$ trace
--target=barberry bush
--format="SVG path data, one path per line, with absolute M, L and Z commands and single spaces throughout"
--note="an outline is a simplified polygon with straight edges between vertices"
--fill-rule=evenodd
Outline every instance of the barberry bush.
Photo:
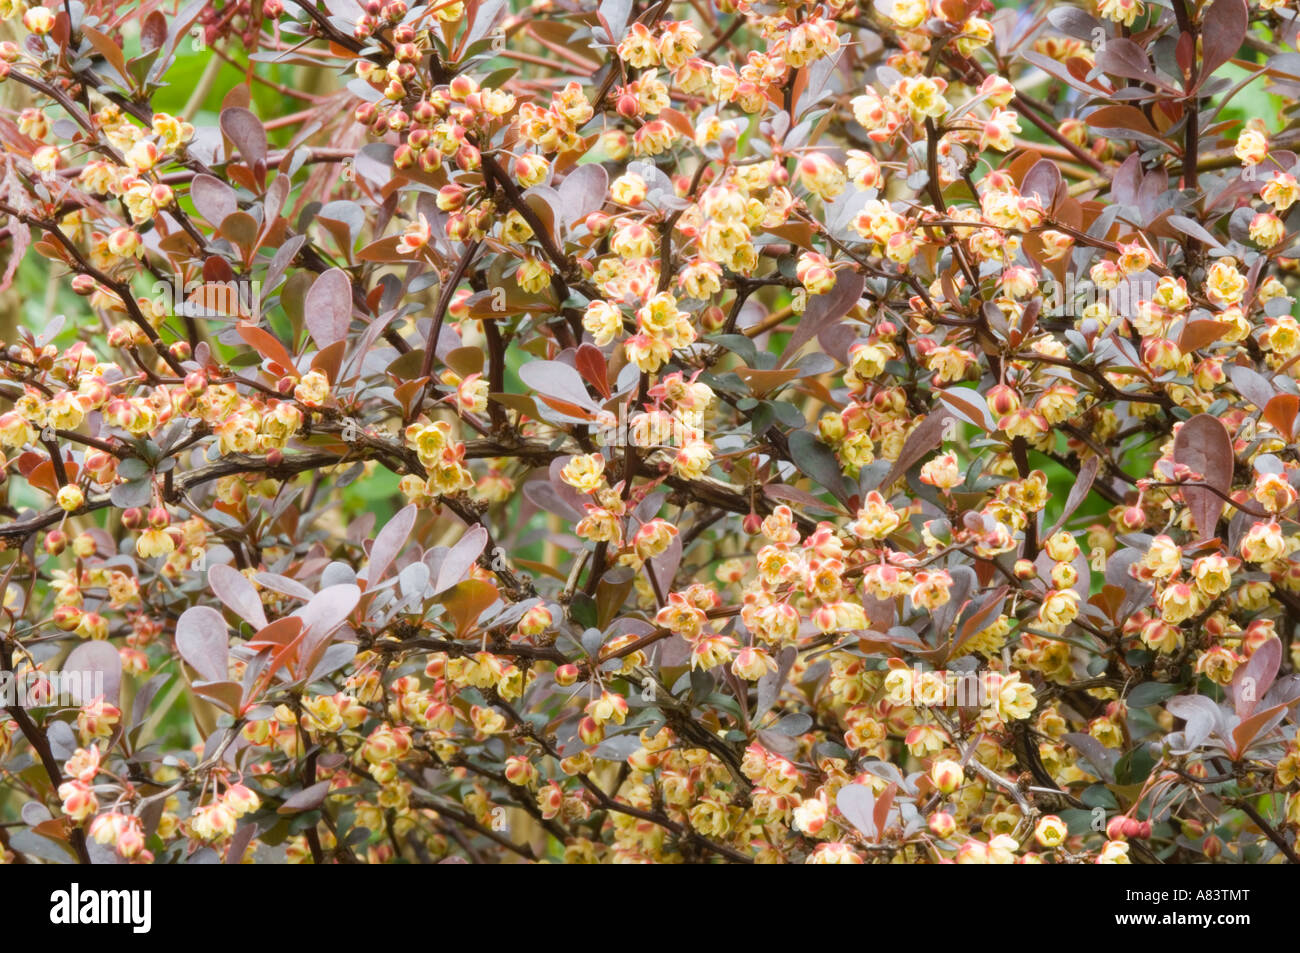
M 983 0 L 244 0 L 213 3 L 0 0 L 0 205 L 3 270 L 0 720 L 0 852 L 11 862 L 1295 863 L 1299 823 L 1300 515 L 1297 153 L 1298 14 L 1291 0 L 1125 0 L 995 5 Z

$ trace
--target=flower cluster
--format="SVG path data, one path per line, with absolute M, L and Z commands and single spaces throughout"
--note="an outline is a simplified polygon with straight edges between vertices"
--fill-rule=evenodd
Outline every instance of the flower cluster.
M 605 3 L 367 0 L 345 12 L 270 0 L 192 8 L 161 37 L 155 12 L 1 1 L 0 88 L 11 99 L 0 172 L 0 213 L 19 310 L 0 346 L 0 666 L 15 694 L 0 706 L 0 812 L 30 838 L 0 837 L 5 861 L 48 841 L 82 863 L 107 850 L 127 862 L 434 862 L 458 853 L 475 860 L 586 863 L 1300 863 L 1300 641 L 1300 333 L 1295 215 L 1300 183 L 1289 6 L 1277 0 L 1081 0 L 1028 20 L 981 0 Z M 278 62 L 289 57 L 311 82 L 284 86 Z M 197 65 L 193 99 L 171 95 Z

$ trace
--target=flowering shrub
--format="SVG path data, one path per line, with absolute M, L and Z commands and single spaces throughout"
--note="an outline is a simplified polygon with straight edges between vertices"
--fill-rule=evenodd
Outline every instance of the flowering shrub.
M 176 4 L 2 0 L 4 282 L 27 296 L 0 352 L 3 464 L 3 854 L 12 861 L 494 862 L 1087 863 L 1297 862 L 1300 577 L 1297 275 L 1297 135 L 1286 127 L 1300 89 L 1295 8 L 1284 0 L 1112 0 L 1033 11 L 976 0 L 657 1 L 310 0 Z

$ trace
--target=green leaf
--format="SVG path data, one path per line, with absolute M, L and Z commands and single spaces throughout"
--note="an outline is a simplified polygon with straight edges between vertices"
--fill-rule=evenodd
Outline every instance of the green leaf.
M 800 430 L 791 434 L 789 440 L 790 453 L 793 461 L 797 468 L 833 494 L 842 502 L 847 502 L 848 494 L 845 489 L 845 482 L 842 469 L 834 452 L 806 431 Z
M 1121 757 L 1115 766 L 1115 779 L 1120 784 L 1139 784 L 1145 781 L 1150 774 L 1155 765 L 1155 760 L 1150 753 L 1146 744 L 1140 744 Z
M 1157 682 L 1148 682 L 1139 685 L 1130 692 L 1125 700 L 1128 707 L 1140 709 L 1156 705 L 1178 693 L 1182 690 L 1182 686 Z

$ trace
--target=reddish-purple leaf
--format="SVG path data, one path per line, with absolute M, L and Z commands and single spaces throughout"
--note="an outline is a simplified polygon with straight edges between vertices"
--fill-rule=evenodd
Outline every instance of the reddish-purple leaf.
M 298 651 L 298 664 L 295 674 L 300 678 L 312 671 L 335 632 L 357 606 L 362 596 L 360 587 L 350 582 L 324 588 L 305 606 L 293 613 L 303 620 L 305 630 L 302 636 L 302 643 Z
M 984 398 L 978 391 L 963 386 L 937 390 L 936 395 L 953 415 L 979 428 L 986 433 L 996 429 L 996 424 Z
M 217 610 L 209 606 L 195 606 L 186 610 L 177 621 L 175 638 L 177 649 L 183 658 L 205 682 L 225 681 L 229 676 L 228 663 L 229 629 L 226 622 Z
M 1140 154 L 1135 151 L 1126 159 L 1114 173 L 1111 185 L 1111 194 L 1117 204 L 1124 205 L 1136 205 L 1138 192 L 1141 184 L 1143 174 Z
M 167 38 L 168 30 L 167 18 L 160 10 L 153 10 L 146 17 L 141 29 L 140 37 L 142 51 L 151 52 L 161 47 Z
M 1204 15 L 1202 25 L 1202 61 L 1198 84 L 1202 85 L 1217 69 L 1235 55 L 1244 41 L 1249 21 L 1249 10 L 1246 0 L 1214 0 Z
M 1044 538 L 1054 535 L 1063 525 L 1088 496 L 1100 467 L 1101 459 L 1095 455 L 1087 458 L 1081 463 L 1077 477 L 1073 483 L 1060 516 L 1051 530 L 1044 534 Z
M 1219 341 L 1228 327 L 1224 323 L 1216 320 L 1208 319 L 1190 321 L 1184 325 L 1178 341 L 1179 350 L 1186 354 Z
M 1175 439 L 1173 457 L 1175 463 L 1182 464 L 1201 476 L 1205 486 L 1183 486 L 1182 493 L 1198 531 L 1202 537 L 1214 536 L 1219 517 L 1225 506 L 1225 497 L 1231 490 L 1235 459 L 1231 438 L 1220 419 L 1208 414 L 1198 414 L 1182 424 Z
M 876 830 L 879 834 L 883 834 L 887 826 L 889 813 L 899 786 L 895 783 L 890 783 L 878 797 L 872 815 Z
M 268 625 L 259 593 L 243 574 L 228 566 L 219 564 L 209 568 L 208 579 L 212 590 L 225 606 L 256 629 L 260 629 Z
M 206 681 L 192 683 L 191 687 L 195 694 L 202 696 L 229 713 L 235 714 L 240 712 L 242 706 L 243 692 L 240 684 L 230 680 Z
M 440 593 L 465 580 L 476 561 L 484 549 L 488 539 L 488 534 L 484 527 L 476 524 L 468 529 L 461 538 L 447 553 L 439 567 L 435 588 L 436 592 Z
M 1089 125 L 1098 129 L 1115 129 L 1137 132 L 1154 139 L 1158 139 L 1159 133 L 1139 108 L 1125 105 L 1111 105 L 1093 110 L 1086 118 Z
M 849 784 L 840 788 L 836 796 L 836 806 L 842 815 L 864 836 L 871 841 L 876 840 L 878 835 L 874 814 L 877 799 L 869 786 L 858 784 Z
M 604 204 L 608 187 L 608 174 L 601 164 L 589 163 L 579 166 L 570 172 L 560 184 L 557 190 L 561 200 L 561 214 L 564 225 L 569 227 L 582 220 L 592 212 L 599 210 Z
M 575 366 L 585 381 L 595 387 L 604 399 L 609 399 L 611 392 L 607 378 L 607 363 L 604 355 L 600 349 L 589 343 L 582 343 L 575 353 Z
M 90 702 L 101 694 L 106 702 L 115 704 L 119 701 L 122 670 L 121 657 L 118 650 L 106 641 L 89 641 L 77 646 L 69 654 L 60 667 L 62 672 L 61 686 L 70 691 L 77 681 L 68 677 L 74 674 L 80 679 L 80 692 L 70 692 L 79 696 L 76 700 L 82 703 Z
M 861 300 L 865 287 L 865 277 L 858 272 L 837 272 L 835 287 L 825 294 L 810 296 L 806 308 L 778 362 L 779 367 L 795 355 L 801 348 L 824 330 L 839 322 Z
M 230 215 L 239 210 L 235 191 L 222 181 L 205 174 L 198 174 L 192 180 L 190 188 L 190 197 L 196 209 L 209 224 L 219 225 Z
M 1009 586 L 1001 586 L 986 595 L 976 607 L 972 599 L 972 608 L 968 609 L 953 642 L 949 657 L 960 656 L 966 643 L 984 629 L 995 615 L 1000 612 L 1009 591 Z
M 277 809 L 278 814 L 293 814 L 315 809 L 323 803 L 333 782 L 326 780 L 317 783 L 297 792 L 284 801 Z
M 1231 755 L 1238 761 L 1257 738 L 1264 735 L 1279 723 L 1294 702 L 1276 705 L 1254 713 L 1232 729 Z
M 557 361 L 527 361 L 519 369 L 519 376 L 523 383 L 541 395 L 552 397 L 587 410 L 595 411 L 599 409 L 588 393 L 581 375 L 570 365 Z
M 1285 438 L 1289 440 L 1293 434 L 1295 421 L 1300 408 L 1300 398 L 1292 394 L 1279 394 L 1270 399 L 1263 409 L 1261 416 L 1264 421 L 1268 423 Z
M 1254 650 L 1245 664 L 1238 667 L 1230 684 L 1236 715 L 1243 720 L 1249 718 L 1272 685 L 1277 675 L 1282 658 L 1282 642 L 1274 637 L 1263 642 Z
M 265 129 L 259 119 L 247 109 L 235 107 L 222 110 L 220 117 L 220 126 L 223 133 L 235 146 L 239 153 L 240 160 L 251 168 L 258 161 L 265 162 L 267 151 L 267 138 Z
M 945 428 L 952 415 L 946 409 L 941 407 L 924 417 L 906 438 L 900 453 L 888 472 L 878 484 L 866 487 L 867 490 L 888 487 L 914 465 L 933 450 L 941 447 Z
M 1097 66 L 1111 75 L 1145 82 L 1156 83 L 1158 79 L 1152 67 L 1146 50 L 1131 39 L 1121 37 L 1106 39 L 1104 46 L 1096 57 Z
M 392 517 L 379 532 L 371 548 L 369 564 L 365 574 L 368 589 L 372 589 L 380 582 L 407 541 L 414 526 L 418 511 L 414 504 L 405 507 Z
M 350 279 L 341 268 L 332 268 L 320 275 L 311 286 L 305 297 L 303 315 L 304 322 L 318 348 L 324 348 L 347 338 L 352 312 L 352 291 Z

